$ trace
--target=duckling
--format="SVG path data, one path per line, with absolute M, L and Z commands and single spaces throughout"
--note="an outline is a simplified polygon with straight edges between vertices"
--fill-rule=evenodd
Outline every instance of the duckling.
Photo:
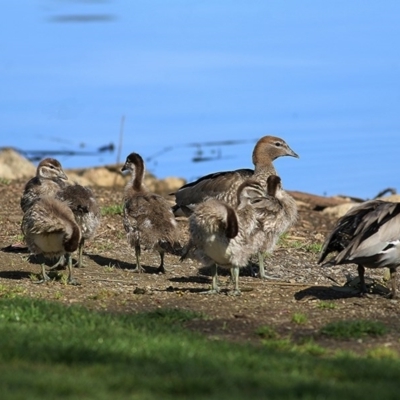
M 237 189 L 246 179 L 255 179 L 266 191 L 267 185 L 267 178 L 271 175 L 276 175 L 276 171 L 273 164 L 274 160 L 282 156 L 291 156 L 296 158 L 300 157 L 289 146 L 283 139 L 272 136 L 263 136 L 256 144 L 253 151 L 252 160 L 255 167 L 254 170 L 248 169 L 241 169 L 230 171 L 218 172 L 204 176 L 195 181 L 182 186 L 178 191 L 174 193 L 176 203 L 173 207 L 173 211 L 176 216 L 182 214 L 189 216 L 193 211 L 194 206 L 208 199 L 213 198 L 221 200 L 234 207 L 237 206 Z M 261 280 L 266 278 L 264 267 L 264 256 L 260 251 L 258 255 L 259 261 L 259 273 Z
M 77 284 L 73 278 L 71 253 L 77 249 L 81 238 L 81 234 L 80 229 L 75 220 L 73 213 L 66 203 L 52 197 L 44 196 L 37 199 L 33 204 L 25 213 L 22 220 L 21 227 L 26 242 L 30 251 L 35 254 L 42 254 L 47 258 L 66 256 L 68 271 L 68 283 L 73 284 Z M 50 279 L 46 272 L 44 263 L 41 265 L 43 278 L 39 283 L 47 282 Z
M 250 258 L 262 245 L 264 241 L 264 234 L 258 219 L 262 210 L 267 208 L 274 212 L 279 208 L 279 204 L 273 196 L 265 196 L 264 188 L 256 181 L 249 179 L 241 184 L 237 190 L 238 204 L 236 208 L 223 201 L 215 199 L 209 199 L 195 207 L 194 211 L 189 218 L 190 240 L 187 250 L 182 259 L 186 258 L 191 253 L 193 257 L 198 259 L 206 266 L 212 267 L 212 287 L 208 293 L 219 293 L 217 279 L 217 266 L 230 269 L 234 282 L 234 289 L 232 294 L 239 295 L 239 269 L 247 264 Z M 275 181 L 271 180 L 269 184 L 269 193 L 274 193 Z
M 400 203 L 387 202 L 380 200 L 371 200 L 351 209 L 342 217 L 338 219 L 334 228 L 326 238 L 318 261 L 319 265 L 324 261 L 327 255 L 333 252 L 337 252 L 336 256 L 323 264 L 323 266 L 357 263 L 361 289 L 360 292 L 362 296 L 368 292 L 365 282 L 365 268 L 389 268 L 390 274 L 391 291 L 389 297 L 396 298 L 396 270 L 400 263 Z
M 43 196 L 49 196 L 54 197 L 59 190 L 67 186 L 67 182 L 68 178 L 65 173 L 59 161 L 51 158 L 44 159 L 37 165 L 36 176 L 32 178 L 26 183 L 23 194 L 20 200 L 20 205 L 23 212 L 26 212 L 29 207 L 39 198 Z
M 136 263 L 136 267 L 134 271 L 141 272 L 143 269 L 140 262 L 141 248 L 148 250 L 155 250 L 159 253 L 161 261 L 159 266 L 157 272 L 163 273 L 167 272 L 164 266 L 164 256 L 165 252 L 174 247 L 178 239 L 177 224 L 169 203 L 165 198 L 149 191 L 144 184 L 145 166 L 143 159 L 139 154 L 133 152 L 129 154 L 121 171 L 130 171 L 132 178 L 125 188 L 124 200 L 123 223 L 129 244 L 135 249 Z
M 72 211 L 75 217 L 75 219 L 81 231 L 81 238 L 78 249 L 78 258 L 77 267 L 79 268 L 83 266 L 82 258 L 84 245 L 85 241 L 91 239 L 95 234 L 100 222 L 100 210 L 93 192 L 90 188 L 78 184 L 74 184 L 66 187 L 56 194 L 56 198 L 66 202 Z
M 259 267 L 260 271 L 264 271 L 264 260 L 263 253 L 271 253 L 275 247 L 278 240 L 281 235 L 294 225 L 297 219 L 298 213 L 296 201 L 282 188 L 281 179 L 278 175 L 270 175 L 267 180 L 267 195 L 270 199 L 269 207 L 258 209 L 258 218 L 261 222 L 264 234 L 264 241 L 258 252 L 259 258 Z M 275 199 L 275 204 L 272 203 L 272 199 Z

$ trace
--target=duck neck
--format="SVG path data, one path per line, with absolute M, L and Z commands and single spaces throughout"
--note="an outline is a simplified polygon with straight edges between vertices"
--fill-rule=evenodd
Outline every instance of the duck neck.
M 145 172 L 145 169 L 143 165 L 135 165 L 135 169 L 132 174 L 131 184 L 131 188 L 136 192 L 143 191 L 144 186 L 143 184 Z
M 276 171 L 271 161 L 270 163 L 256 164 L 254 170 L 254 175 L 258 176 L 259 175 L 268 175 L 266 176 L 273 175 L 277 175 Z

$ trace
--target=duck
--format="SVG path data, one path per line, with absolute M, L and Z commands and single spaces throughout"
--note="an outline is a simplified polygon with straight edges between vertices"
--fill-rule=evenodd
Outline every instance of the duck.
M 63 169 L 60 162 L 56 159 L 52 158 L 45 158 L 39 162 L 36 171 L 36 175 L 27 182 L 20 200 L 20 205 L 23 212 L 26 212 L 31 205 L 39 198 L 43 196 L 49 196 L 54 197 L 59 190 L 66 187 L 68 184 L 68 178 Z
M 270 175 L 267 180 L 267 195 L 270 200 L 269 207 L 258 209 L 258 218 L 262 226 L 262 229 L 264 233 L 264 240 L 258 252 L 259 258 L 259 270 L 264 272 L 264 258 L 263 254 L 268 253 L 272 253 L 280 236 L 286 232 L 296 223 L 298 216 L 298 211 L 297 204 L 294 198 L 283 189 L 282 185 L 282 181 L 280 177 L 276 175 Z M 274 198 L 275 204 L 271 203 Z
M 252 157 L 252 161 L 254 165 L 254 170 L 250 169 L 239 169 L 231 171 L 226 171 L 214 173 L 204 176 L 179 188 L 176 192 L 170 194 L 175 196 L 175 204 L 172 209 L 175 215 L 181 215 L 190 216 L 195 206 L 200 203 L 208 199 L 213 198 L 224 201 L 234 207 L 237 205 L 237 189 L 246 179 L 255 179 L 266 191 L 268 175 L 278 175 L 272 162 L 279 157 L 288 156 L 299 158 L 299 155 L 293 151 L 285 141 L 279 137 L 267 135 L 258 140 L 253 150 Z M 264 256 L 263 252 L 258 252 L 259 266 L 259 275 L 261 279 L 267 278 L 264 268 Z
M 123 225 L 127 235 L 128 242 L 135 251 L 136 263 L 135 272 L 142 272 L 141 259 L 141 249 L 150 250 L 158 252 L 160 256 L 160 264 L 156 271 L 159 273 L 166 273 L 166 269 L 164 265 L 164 258 L 165 252 L 174 251 L 178 238 L 177 222 L 173 213 L 169 202 L 162 196 L 152 192 L 144 185 L 145 165 L 144 160 L 140 154 L 133 152 L 128 155 L 124 164 L 121 170 L 123 172 L 127 171 L 131 173 L 131 178 L 124 190 L 123 221 Z
M 92 190 L 88 187 L 75 183 L 64 188 L 57 192 L 56 197 L 62 201 L 66 202 L 73 213 L 76 221 L 81 231 L 81 239 L 78 248 L 78 260 L 76 266 L 80 269 L 83 265 L 83 249 L 86 240 L 90 240 L 95 234 L 100 223 L 100 209 L 94 194 Z
M 68 275 L 67 282 L 70 284 L 78 284 L 73 277 L 71 253 L 78 249 L 81 238 L 81 231 L 68 204 L 50 196 L 42 196 L 36 200 L 32 206 L 25 212 L 22 219 L 21 228 L 26 243 L 31 253 L 36 254 L 41 254 L 46 258 L 52 258 L 65 256 L 67 261 Z M 42 280 L 37 283 L 42 283 L 51 280 L 46 272 L 45 264 L 41 264 Z
M 187 257 L 198 259 L 205 266 L 211 267 L 212 275 L 212 281 L 211 290 L 205 292 L 213 294 L 220 292 L 217 280 L 217 266 L 230 269 L 234 284 L 233 295 L 240 295 L 239 282 L 239 270 L 247 265 L 250 258 L 263 244 L 265 240 L 262 226 L 260 222 L 260 217 L 268 208 L 273 215 L 280 209 L 279 201 L 274 197 L 279 181 L 271 178 L 268 181 L 268 192 L 267 196 L 264 189 L 257 181 L 250 179 L 243 182 L 237 190 L 237 206 L 233 207 L 225 201 L 211 198 L 197 205 L 189 218 L 190 239 L 186 250 L 180 259 L 183 260 Z
M 257 181 L 266 189 L 267 185 L 267 179 L 269 175 L 277 175 L 273 162 L 277 157 L 288 156 L 299 158 L 298 154 L 293 151 L 283 139 L 273 136 L 264 136 L 258 140 L 253 150 L 252 157 L 252 161 L 254 165 L 254 170 L 250 169 L 241 169 L 212 173 L 199 178 L 195 181 L 186 184 L 181 187 L 175 192 L 170 194 L 175 196 L 175 204 L 172 209 L 176 215 L 184 215 L 189 216 L 193 211 L 194 206 L 210 198 L 215 198 L 224 201 L 233 206 L 237 206 L 237 189 L 246 179 L 253 179 Z
M 351 209 L 343 216 L 336 221 L 335 225 L 324 241 L 318 262 L 324 266 L 348 264 L 356 264 L 360 283 L 360 295 L 365 296 L 368 292 L 365 282 L 365 268 L 389 268 L 391 289 L 388 298 L 397 298 L 396 281 L 396 270 L 400 263 L 400 203 L 389 202 L 379 199 L 367 201 Z M 336 253 L 330 260 L 324 261 L 330 253 Z

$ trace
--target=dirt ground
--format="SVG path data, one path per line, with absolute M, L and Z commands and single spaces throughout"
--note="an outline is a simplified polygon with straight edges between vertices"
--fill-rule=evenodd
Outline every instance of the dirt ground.
M 316 343 L 329 349 L 340 349 L 363 353 L 372 348 L 383 346 L 400 352 L 400 342 L 399 301 L 386 299 L 381 292 L 362 297 L 344 285 L 350 277 L 357 277 L 356 267 L 352 265 L 327 269 L 317 265 L 318 247 L 335 222 L 314 208 L 313 204 L 302 203 L 299 207 L 299 220 L 266 261 L 266 271 L 270 278 L 264 281 L 252 276 L 250 267 L 243 269 L 240 276 L 241 296 L 228 295 L 229 275 L 220 270 L 221 295 L 207 295 L 200 293 L 210 287 L 211 278 L 208 271 L 190 259 L 180 263 L 178 256 L 166 255 L 167 274 L 156 274 L 156 268 L 159 264 L 159 254 L 143 252 L 143 264 L 146 271 L 140 274 L 132 272 L 135 261 L 133 250 L 127 244 L 121 215 L 105 215 L 95 238 L 86 244 L 84 252 L 84 268 L 74 270 L 79 286 L 66 285 L 59 279 L 43 284 L 34 284 L 34 278 L 40 271 L 40 257 L 30 257 L 25 248 L 17 249 L 8 247 L 23 242 L 20 227 L 22 216 L 19 202 L 25 181 L 0 182 L 0 296 L 25 296 L 61 302 L 65 304 L 80 304 L 95 310 L 130 313 L 165 308 L 177 308 L 196 311 L 207 317 L 189 322 L 189 328 L 203 333 L 213 339 L 259 342 L 260 338 L 256 332 L 259 327 L 266 325 L 276 330 L 282 338 L 290 338 L 296 342 L 312 339 Z M 369 319 L 381 321 L 390 327 L 390 332 L 382 337 L 343 341 L 330 339 L 319 333 L 320 328 L 333 320 Z M 93 188 L 101 207 L 121 204 L 123 188 L 110 189 Z M 382 281 L 383 270 L 373 271 L 368 270 L 366 274 L 373 282 Z M 66 274 L 66 270 L 59 270 L 58 274 Z

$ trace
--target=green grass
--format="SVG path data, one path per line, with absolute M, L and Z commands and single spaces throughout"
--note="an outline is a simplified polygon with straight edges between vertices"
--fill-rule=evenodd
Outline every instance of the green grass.
M 294 313 L 291 319 L 293 323 L 301 325 L 307 323 L 308 321 L 308 319 L 306 315 L 302 313 Z
M 364 320 L 343 320 L 330 323 L 321 329 L 321 333 L 330 337 L 338 339 L 356 339 L 369 336 L 381 336 L 388 332 L 388 328 L 384 324 L 378 321 Z
M 282 235 L 281 236 L 278 242 L 278 246 L 285 248 L 292 248 L 315 254 L 317 254 L 321 252 L 323 244 L 318 242 L 313 243 L 307 242 L 300 240 L 295 240 L 291 239 L 286 233 Z
M 177 310 L 161 310 L 149 313 L 126 315 L 92 312 L 80 307 L 23 298 L 0 299 L 0 384 L 1 398 L 6 400 L 23 399 L 91 399 L 104 400 L 114 398 L 119 400 L 132 399 L 204 399 L 233 400 L 246 398 L 253 399 L 355 399 L 374 398 L 397 399 L 400 370 L 400 360 L 386 357 L 327 357 L 311 342 L 306 345 L 288 348 L 284 344 L 274 347 L 209 340 L 183 328 L 184 322 L 202 317 L 189 311 Z
M 109 215 L 122 215 L 123 213 L 123 205 L 121 204 L 114 204 L 116 205 L 105 206 L 101 208 L 101 214 L 102 216 Z
M 337 306 L 334 302 L 324 301 L 320 301 L 317 305 L 318 308 L 321 309 L 326 309 L 330 310 L 338 308 L 337 307 Z
M 0 185 L 2 185 L 6 186 L 10 184 L 11 182 L 11 180 L 6 178 L 0 177 Z

